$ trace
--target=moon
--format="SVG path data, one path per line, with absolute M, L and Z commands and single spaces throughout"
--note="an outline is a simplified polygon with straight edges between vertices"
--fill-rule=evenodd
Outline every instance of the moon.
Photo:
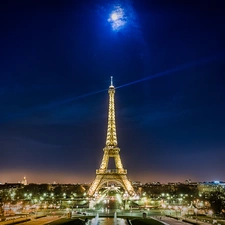
M 115 21 L 119 18 L 118 17 L 117 13 L 112 13 L 111 18 L 114 22 Z
M 124 9 L 119 6 L 116 6 L 114 10 L 112 11 L 108 20 L 108 21 L 111 25 L 113 31 L 117 31 L 124 27 L 124 26 L 127 22 L 127 19 L 125 14 Z

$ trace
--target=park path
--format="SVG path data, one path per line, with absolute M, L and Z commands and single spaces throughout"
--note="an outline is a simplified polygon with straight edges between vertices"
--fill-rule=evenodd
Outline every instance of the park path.
M 26 222 L 18 223 L 21 225 L 38 225 L 42 224 L 43 225 L 54 221 L 59 219 L 58 216 L 49 216 L 45 217 L 37 219 L 31 218 L 31 220 Z M 0 222 L 0 225 L 8 225 L 13 222 L 18 222 L 23 220 L 26 218 L 18 218 L 20 219 L 9 220 L 11 221 Z
M 153 217 L 153 218 L 158 220 L 158 221 L 162 222 L 166 225 L 182 225 L 187 224 L 185 225 L 190 225 L 190 223 L 184 222 L 181 220 L 177 220 L 172 218 L 166 217 Z M 206 223 L 198 221 L 197 220 L 198 224 L 203 225 L 208 225 L 211 223 Z M 194 219 L 193 222 L 196 222 Z
M 45 217 L 37 219 L 33 219 L 30 221 L 22 223 L 19 224 L 24 225 L 26 224 L 27 225 L 38 225 L 43 224 L 41 225 L 47 224 L 49 223 L 57 220 L 60 219 L 58 216 L 48 216 L 46 217 Z

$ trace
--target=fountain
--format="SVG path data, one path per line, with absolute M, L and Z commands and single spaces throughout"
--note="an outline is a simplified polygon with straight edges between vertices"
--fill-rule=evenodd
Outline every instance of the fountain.
M 99 218 L 99 214 L 97 212 L 95 219 L 94 217 L 91 221 L 91 225 L 97 225 L 98 223 Z
M 117 224 L 117 213 L 115 211 L 114 216 L 114 224 Z
M 102 218 L 98 216 L 100 215 L 97 213 L 96 217 L 91 220 L 88 224 L 91 225 L 126 225 L 128 224 L 126 220 L 125 219 L 117 218 L 117 214 L 115 211 L 113 219 L 112 217 L 106 217 Z

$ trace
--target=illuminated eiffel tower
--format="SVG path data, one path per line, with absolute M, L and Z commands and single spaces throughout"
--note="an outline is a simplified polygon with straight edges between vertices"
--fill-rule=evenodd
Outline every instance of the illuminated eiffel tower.
M 125 190 L 130 195 L 134 195 L 135 193 L 130 181 L 128 180 L 127 175 L 127 170 L 124 169 L 121 160 L 119 153 L 120 149 L 117 145 L 116 123 L 115 122 L 115 109 L 114 100 L 115 88 L 113 85 L 113 81 L 111 76 L 111 85 L 110 85 L 108 90 L 109 96 L 109 105 L 108 120 L 108 124 L 106 142 L 106 147 L 103 149 L 104 153 L 102 161 L 100 167 L 96 172 L 96 177 L 89 189 L 88 194 L 89 196 L 93 196 L 102 186 L 104 184 L 108 182 L 116 182 L 120 184 Z M 114 169 L 108 169 L 108 167 L 109 157 L 114 158 L 116 168 Z

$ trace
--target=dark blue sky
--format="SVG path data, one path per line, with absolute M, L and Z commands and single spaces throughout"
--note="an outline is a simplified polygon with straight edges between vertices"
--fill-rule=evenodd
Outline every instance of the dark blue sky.
M 1 151 L 0 182 L 11 182 L 21 180 L 25 174 L 28 178 L 28 182 L 91 182 L 95 176 L 95 169 L 99 168 L 105 144 L 107 122 L 108 100 L 107 89 L 110 83 L 110 76 L 114 76 L 114 84 L 117 88 L 115 97 L 118 144 L 121 149 L 121 156 L 124 166 L 128 171 L 128 177 L 133 180 L 166 182 L 171 181 L 183 181 L 189 178 L 195 181 L 225 180 L 224 169 L 225 143 L 225 7 L 222 1 L 147 1 L 142 0 L 124 1 L 56 1 L 11 1 L 0 2 L 0 96 L 1 105 L 0 116 L 0 147 Z M 114 12 L 121 13 L 117 21 L 113 21 L 110 16 Z

